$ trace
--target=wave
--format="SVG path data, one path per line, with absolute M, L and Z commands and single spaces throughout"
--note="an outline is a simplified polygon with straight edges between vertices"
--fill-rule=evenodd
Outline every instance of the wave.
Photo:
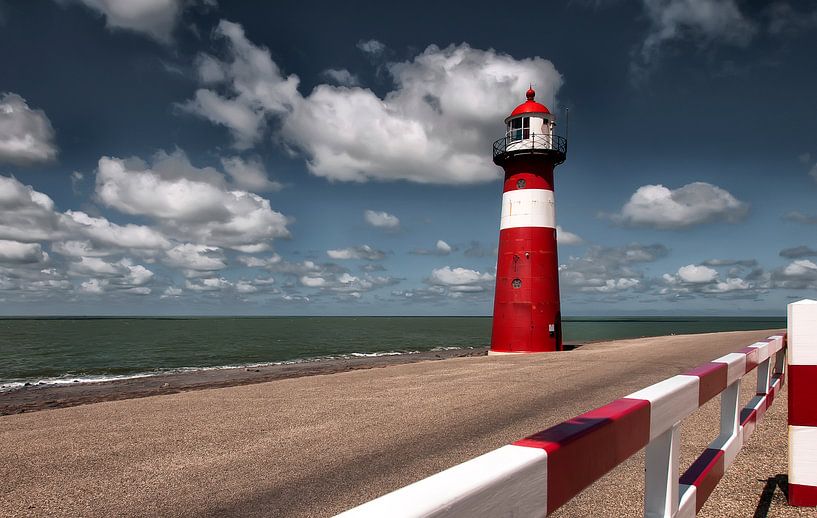
M 301 358 L 271 362 L 262 362 L 214 366 L 186 367 L 157 369 L 152 371 L 118 375 L 104 374 L 95 375 L 79 374 L 66 374 L 55 377 L 0 380 L 0 393 L 31 387 L 41 387 L 80 384 L 89 384 L 142 378 L 173 374 L 204 371 L 249 368 L 256 368 L 283 365 L 290 365 L 331 360 L 336 360 L 411 355 L 427 352 L 436 352 L 474 349 L 474 347 L 436 347 L 428 350 L 365 352 L 356 352 L 305 358 Z

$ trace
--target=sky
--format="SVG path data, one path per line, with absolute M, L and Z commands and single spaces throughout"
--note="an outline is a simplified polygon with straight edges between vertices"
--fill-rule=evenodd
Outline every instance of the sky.
M 491 143 L 504 135 L 504 118 L 523 100 L 529 84 L 560 121 L 557 130 L 569 138 L 568 158 L 555 170 L 562 314 L 566 315 L 781 315 L 787 302 L 817 296 L 817 13 L 813 2 L 713 0 L 598 0 L 538 3 L 512 10 L 507 2 L 228 2 L 224 0 L 0 0 L 0 315 L 491 315 L 503 173 L 491 160 Z

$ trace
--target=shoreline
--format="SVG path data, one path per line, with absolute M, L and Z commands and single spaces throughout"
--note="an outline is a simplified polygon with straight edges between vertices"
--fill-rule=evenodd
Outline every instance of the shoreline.
M 103 381 L 93 381 L 40 385 L 34 384 L 0 392 L 0 416 L 76 406 L 100 402 L 130 399 L 198 390 L 246 385 L 286 379 L 384 367 L 426 361 L 442 360 L 452 358 L 486 356 L 489 349 L 484 347 L 446 349 L 371 356 L 320 359 L 249 366 L 203 368 L 180 372 L 150 374 Z

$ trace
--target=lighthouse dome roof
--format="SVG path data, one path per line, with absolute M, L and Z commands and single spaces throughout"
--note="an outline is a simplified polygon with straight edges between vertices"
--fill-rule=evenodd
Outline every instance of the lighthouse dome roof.
M 527 100 L 515 108 L 509 117 L 513 117 L 523 114 L 532 113 L 549 114 L 550 112 L 547 107 L 542 104 L 537 102 L 534 100 L 535 92 L 532 87 L 526 92 Z

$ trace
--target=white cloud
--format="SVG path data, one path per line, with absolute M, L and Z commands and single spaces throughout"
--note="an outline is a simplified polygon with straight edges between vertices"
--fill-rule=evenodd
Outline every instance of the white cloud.
M 79 288 L 81 292 L 92 294 L 101 294 L 105 292 L 105 288 L 107 285 L 107 281 L 102 280 L 94 278 L 88 280 L 81 283 Z
M 773 285 L 778 288 L 795 289 L 817 289 L 817 264 L 811 260 L 805 259 L 799 259 L 793 261 L 784 267 L 775 270 L 772 274 Z
M 661 229 L 679 229 L 716 221 L 737 222 L 743 219 L 748 211 L 748 204 L 737 199 L 727 191 L 709 183 L 695 182 L 673 190 L 661 185 L 646 185 L 637 189 L 619 213 L 609 216 L 613 221 L 630 226 L 646 226 Z
M 677 275 L 683 282 L 690 283 L 709 283 L 717 279 L 718 274 L 717 270 L 704 266 L 698 266 L 691 264 L 679 268 Z
M 184 153 L 178 151 L 170 155 L 158 153 L 151 167 L 141 161 L 104 157 L 99 160 L 96 183 L 96 195 L 104 204 L 127 214 L 147 216 L 156 220 L 166 233 L 183 240 L 193 240 L 210 245 L 223 246 L 240 250 L 267 244 L 273 239 L 289 236 L 287 217 L 271 208 L 269 201 L 256 194 L 240 190 L 230 190 L 223 185 L 224 177 L 211 168 L 198 169 L 190 165 Z
M 143 33 L 154 39 L 164 43 L 170 43 L 172 32 L 186 4 L 193 3 L 189 0 L 74 0 L 80 2 L 89 8 L 104 16 L 108 28 L 124 29 Z
M 342 181 L 405 180 L 423 183 L 463 184 L 490 181 L 497 179 L 497 168 L 485 157 L 484 146 L 499 136 L 497 128 L 506 115 L 520 102 L 529 82 L 536 83 L 539 99 L 553 108 L 555 95 L 563 80 L 550 61 L 537 57 L 518 60 L 495 51 L 474 49 L 466 44 L 441 48 L 432 45 L 412 60 L 388 64 L 386 68 L 396 87 L 381 98 L 369 89 L 319 84 L 305 97 L 297 91 L 299 79 L 293 75 L 285 76 L 271 59 L 269 51 L 248 41 L 240 25 L 222 20 L 215 34 L 226 40 L 228 49 L 226 61 L 204 55 L 198 59 L 200 79 L 210 88 L 200 90 L 182 108 L 230 129 L 238 148 L 248 148 L 260 140 L 271 118 L 280 122 L 279 138 L 304 154 L 310 171 L 319 176 Z M 360 44 L 368 52 L 379 52 L 376 42 Z
M 183 290 L 172 286 L 168 286 L 164 291 L 160 298 L 164 299 L 165 298 L 178 298 L 183 294 Z
M 141 225 L 129 224 L 122 226 L 111 222 L 104 218 L 98 217 L 92 217 L 83 212 L 69 210 L 64 213 L 66 217 L 63 221 L 79 233 L 101 244 L 127 248 L 146 249 L 163 249 L 170 246 L 170 242 L 159 232 L 149 227 Z
M 55 212 L 54 202 L 50 197 L 23 184 L 13 177 L 0 176 L 0 239 L 8 239 L 20 241 L 40 241 L 54 238 L 61 235 L 60 224 L 60 215 Z
M 449 255 L 458 248 L 452 246 L 446 242 L 442 240 L 438 240 L 435 245 L 434 249 L 420 248 L 414 249 L 409 253 L 416 255 L 428 255 L 445 256 Z
M 559 266 L 560 279 L 565 292 L 576 291 L 590 293 L 605 293 L 646 290 L 648 285 L 644 272 L 637 269 L 637 264 L 653 262 L 668 255 L 669 250 L 661 244 L 643 245 L 634 243 L 619 247 L 590 246 L 582 257 L 569 257 L 566 263 Z
M 230 175 L 236 185 L 240 188 L 260 192 L 277 191 L 284 187 L 280 183 L 269 180 L 268 176 L 262 163 L 258 157 L 254 157 L 246 160 L 236 156 L 235 157 L 223 158 L 221 160 L 225 171 Z
M 340 249 L 335 249 L 327 250 L 327 255 L 331 258 L 337 260 L 362 259 L 371 261 L 376 260 L 382 260 L 385 256 L 385 252 L 376 249 L 368 245 L 360 245 L 362 246 L 351 247 Z
M 54 131 L 50 121 L 43 110 L 29 108 L 25 99 L 14 93 L 4 93 L 0 98 L 0 162 L 8 162 L 20 165 L 27 165 L 40 162 L 48 162 L 54 160 L 57 155 L 57 148 L 54 142 Z
M 433 302 L 447 298 L 460 298 L 468 296 L 475 297 L 482 297 L 491 292 L 495 278 L 495 274 L 466 268 L 445 266 L 441 268 L 433 269 L 430 276 L 425 280 L 427 287 L 391 291 L 392 295 L 401 299 L 407 300 Z
M 734 277 L 736 278 L 727 278 L 726 281 L 720 281 L 711 286 L 708 291 L 714 293 L 727 293 L 735 291 L 745 291 L 753 288 L 752 284 L 743 279 Z
M 297 89 L 299 79 L 294 75 L 284 78 L 278 66 L 273 62 L 267 49 L 255 46 L 247 40 L 241 25 L 223 19 L 214 31 L 214 36 L 226 41 L 230 62 L 222 61 L 211 56 L 203 55 L 198 58 L 199 76 L 212 86 L 224 83 L 224 88 L 230 93 L 227 98 L 212 90 L 202 88 L 196 92 L 194 99 L 180 105 L 182 109 L 229 128 L 239 149 L 246 149 L 259 141 L 266 126 L 267 116 L 281 115 L 292 110 L 292 105 L 300 99 Z
M 153 279 L 154 273 L 142 265 L 134 264 L 130 259 L 124 258 L 116 262 L 109 262 L 97 257 L 82 257 L 77 261 L 69 263 L 69 273 L 77 275 L 86 275 L 96 277 L 107 277 L 111 278 L 110 283 L 120 286 L 130 287 L 141 286 L 145 285 Z
M 178 245 L 166 251 L 165 263 L 171 266 L 191 271 L 214 271 L 226 268 L 227 264 L 222 252 L 221 248 L 188 243 Z
M 346 69 L 328 69 L 324 71 L 324 75 L 326 76 L 338 85 L 347 86 L 356 86 L 360 84 L 360 81 L 358 77 L 350 72 Z
M 606 279 L 603 284 L 595 286 L 588 286 L 584 291 L 593 291 L 601 293 L 613 293 L 627 290 L 638 287 L 641 282 L 639 279 L 633 278 L 620 278 L 616 279 Z
M 817 224 L 817 216 L 811 215 L 806 214 L 799 211 L 791 211 L 785 214 L 784 219 L 790 221 L 806 224 Z
M 206 278 L 195 280 L 187 280 L 185 286 L 187 289 L 198 292 L 203 292 L 222 291 L 232 287 L 234 285 L 223 278 L 212 277 L 210 278 Z
M 178 106 L 183 110 L 202 117 L 215 124 L 227 127 L 230 131 L 234 139 L 234 146 L 238 149 L 248 149 L 260 140 L 265 124 L 263 112 L 254 110 L 251 104 L 223 98 L 208 89 L 200 89 L 195 92 L 194 98 Z
M 235 290 L 239 293 L 245 294 L 249 294 L 258 292 L 258 288 L 252 283 L 248 281 L 240 281 L 235 284 Z
M 310 275 L 305 275 L 300 278 L 300 282 L 305 286 L 314 288 L 317 287 L 322 287 L 326 285 L 327 281 L 323 277 Z
M 757 31 L 754 23 L 743 14 L 735 0 L 641 0 L 650 24 L 650 29 L 640 48 L 637 62 L 633 63 L 636 68 L 653 64 L 659 57 L 662 47 L 674 41 L 690 40 L 702 45 L 717 41 L 739 46 L 747 45 Z
M 434 284 L 449 286 L 454 286 L 473 285 L 478 283 L 489 282 L 495 279 L 494 275 L 489 273 L 482 273 L 478 271 L 459 267 L 453 269 L 447 266 L 432 271 L 430 278 Z
M 48 261 L 48 254 L 43 251 L 41 245 L 37 243 L 24 243 L 16 241 L 4 240 L 0 239 L 0 264 L 40 264 Z
M 366 223 L 373 227 L 389 230 L 397 230 L 400 226 L 400 221 L 398 217 L 383 211 L 374 211 L 368 209 L 364 211 L 364 219 Z
M 267 258 L 261 258 L 253 256 L 239 256 L 238 261 L 248 267 L 255 268 L 269 268 L 282 262 L 281 256 L 277 254 L 274 254 Z
M 805 274 L 812 274 L 813 272 L 817 272 L 817 264 L 809 260 L 795 260 L 784 268 L 782 271 L 783 274 L 789 276 L 801 276 Z
M 557 231 L 557 240 L 558 244 L 565 245 L 579 245 L 584 243 L 584 240 L 576 234 L 565 230 L 560 226 L 557 225 L 556 229 Z
M 367 41 L 362 40 L 357 43 L 357 48 L 364 52 L 368 54 L 378 55 L 383 53 L 387 47 L 383 43 L 377 40 L 372 39 Z
M 447 255 L 451 253 L 452 252 L 452 248 L 449 244 L 442 240 L 438 240 L 435 246 L 435 249 L 442 255 Z

